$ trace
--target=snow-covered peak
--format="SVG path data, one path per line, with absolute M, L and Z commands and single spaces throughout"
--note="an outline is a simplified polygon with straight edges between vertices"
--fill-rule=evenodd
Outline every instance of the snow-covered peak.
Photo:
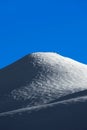
M 30 99 L 32 100 L 33 105 L 34 104 L 36 104 L 41 103 L 41 104 L 49 102 L 55 99 L 57 99 L 62 96 L 76 92 L 86 89 L 87 89 L 87 66 L 71 59 L 64 57 L 56 53 L 46 52 L 39 52 L 37 53 L 33 53 L 27 56 L 28 60 L 27 58 L 29 64 L 32 63 L 32 65 L 31 69 L 33 68 L 38 71 L 37 72 L 36 76 L 30 82 L 24 86 L 20 87 L 22 88 L 15 89 L 11 92 L 15 99 L 19 100 L 20 99 L 25 99 L 23 100 Z M 33 99 L 34 97 L 34 100 L 31 99 Z
M 24 58 L 11 65 L 5 69 L 0 73 L 0 76 L 4 74 L 3 79 L 1 79 L 0 87 L 2 84 L 2 88 L 4 93 L 1 100 L 2 100 L 8 104 L 16 102 L 20 104 L 20 103 L 22 104 L 18 106 L 24 107 L 27 106 L 32 106 L 39 105 L 52 102 L 55 100 L 60 98 L 60 97 L 87 89 L 87 65 L 85 65 L 76 61 L 73 60 L 66 57 L 64 57 L 56 53 L 44 52 L 40 52 L 36 53 L 33 53 L 24 57 Z M 6 88 L 6 92 L 5 90 Z M 5 98 L 4 96 L 5 94 Z
M 63 62 L 62 64 L 64 64 L 64 62 L 68 63 L 69 64 L 75 64 L 76 66 L 76 63 L 79 67 L 79 65 L 83 67 L 83 66 L 86 67 L 87 67 L 87 65 L 83 64 L 72 59 L 67 57 L 61 56 L 60 54 L 53 52 L 37 52 L 35 53 L 29 54 L 29 57 L 32 57 L 33 60 L 33 57 L 35 61 L 34 62 L 36 61 L 39 62 L 37 61 L 41 62 L 45 62 L 51 64 L 57 64 Z

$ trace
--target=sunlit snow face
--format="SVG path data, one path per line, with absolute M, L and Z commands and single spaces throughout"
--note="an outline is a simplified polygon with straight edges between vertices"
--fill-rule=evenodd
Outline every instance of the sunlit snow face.
M 44 103 L 48 103 L 63 96 L 76 92 L 87 89 L 87 85 L 86 87 L 87 81 L 87 74 L 86 76 L 87 70 L 87 66 L 75 61 L 68 58 L 63 57 L 55 53 L 34 53 L 28 56 L 28 61 L 31 57 L 32 61 L 32 67 L 33 67 L 39 70 L 38 71 L 35 77 L 28 83 L 28 80 L 26 85 L 18 87 L 17 89 L 12 90 L 10 95 L 14 100 L 21 101 L 29 100 L 28 106 L 44 104 Z
M 1 71 L 0 86 L 0 97 L 1 95 L 0 102 L 0 112 L 4 111 L 17 109 L 20 108 L 37 106 L 47 104 L 58 101 L 63 97 L 68 95 L 71 94 L 82 91 L 87 89 L 87 65 L 85 65 L 65 57 L 59 55 L 55 53 L 34 53 L 27 56 L 13 64 Z

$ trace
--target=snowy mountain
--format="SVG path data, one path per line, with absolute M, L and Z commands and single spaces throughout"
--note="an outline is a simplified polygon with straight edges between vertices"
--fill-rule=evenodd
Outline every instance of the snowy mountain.
M 85 127 L 87 128 L 86 124 L 86 120 L 84 120 L 84 124 L 81 118 L 83 117 L 83 118 L 87 116 L 86 107 L 87 109 L 87 96 L 86 98 L 87 92 L 87 65 L 78 62 L 68 58 L 55 53 L 49 53 L 39 52 L 37 53 L 33 53 L 28 55 L 24 57 L 18 61 L 10 65 L 5 68 L 0 70 L 0 120 L 1 124 L 0 125 L 2 129 L 3 130 L 8 127 L 8 129 L 12 129 L 16 130 L 20 128 L 21 130 L 25 128 L 28 129 L 30 128 L 31 130 L 35 129 L 33 125 L 34 124 L 38 129 L 47 129 L 51 130 L 51 128 L 55 130 L 54 126 L 56 125 L 57 129 L 69 129 L 73 130 L 77 129 L 81 130 Z M 78 120 L 77 124 L 75 128 L 72 124 L 76 125 L 75 124 L 76 119 Z M 80 127 L 80 119 L 83 124 Z M 67 125 L 67 122 L 70 122 L 71 125 Z M 78 111 L 79 112 L 81 116 L 79 117 Z M 12 126 L 8 124 L 10 124 L 11 121 Z M 44 127 L 42 128 L 40 127 L 44 125 Z M 40 122 L 37 121 L 38 118 Z M 6 127 L 4 125 L 5 123 Z M 82 114 L 83 111 L 83 116 Z M 15 121 L 13 120 L 16 119 Z M 24 121 L 24 126 L 23 124 Z

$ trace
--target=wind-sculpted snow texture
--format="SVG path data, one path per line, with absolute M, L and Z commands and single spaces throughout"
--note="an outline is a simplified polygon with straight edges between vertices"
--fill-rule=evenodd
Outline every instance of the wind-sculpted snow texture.
M 5 128 L 3 124 L 5 123 L 8 127 L 9 121 L 10 123 L 11 121 L 13 125 L 15 130 L 18 129 L 17 125 L 19 126 L 21 130 L 26 126 L 26 129 L 30 129 L 28 127 L 32 130 L 34 129 L 33 124 L 37 126 L 38 129 L 42 129 L 38 127 L 38 123 L 37 119 L 41 120 L 41 125 L 39 124 L 41 126 L 46 125 L 48 126 L 43 129 L 50 128 L 48 129 L 51 130 L 51 128 L 49 122 L 52 123 L 53 121 L 53 126 L 54 130 L 55 130 L 54 125 L 56 125 L 59 129 L 60 130 L 65 129 L 65 130 L 69 128 L 69 129 L 73 130 L 78 129 L 84 130 L 87 128 L 86 125 L 82 124 L 82 125 L 77 123 L 77 127 L 69 127 L 71 126 L 62 128 L 64 127 L 62 125 L 58 125 L 57 122 L 65 124 L 65 117 L 67 121 L 71 121 L 71 125 L 74 117 L 75 118 L 79 121 L 79 117 L 78 110 L 81 115 L 81 118 L 85 115 L 84 122 L 85 124 L 87 112 L 85 110 L 86 110 L 87 106 L 87 96 L 86 98 L 87 92 L 87 65 L 78 62 L 73 60 L 66 57 L 60 56 L 59 54 L 55 53 L 46 53 L 42 52 L 40 53 L 33 53 L 24 57 L 18 61 L 1 70 L 0 71 L 0 120 L 2 124 L 2 130 L 6 129 Z M 12 122 L 14 119 L 18 120 L 18 125 L 16 121 Z M 24 120 L 28 123 L 23 125 Z M 82 111 L 85 111 L 85 113 L 86 114 L 81 114 Z M 13 127 L 8 128 L 13 130 Z M 75 116 L 75 111 L 77 115 Z M 69 107 L 69 111 L 67 110 Z M 70 113 L 70 118 L 69 116 Z M 78 126 L 81 125 L 80 127 Z

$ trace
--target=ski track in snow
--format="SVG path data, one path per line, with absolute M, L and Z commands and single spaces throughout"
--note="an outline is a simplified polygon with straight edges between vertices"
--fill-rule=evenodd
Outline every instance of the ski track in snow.
M 57 104 L 57 106 L 60 105 L 66 105 L 70 103 L 77 103 L 75 102 L 79 103 L 80 102 L 81 103 L 87 101 L 87 96 L 82 96 L 84 97 L 79 97 L 74 99 L 74 98 L 67 100 L 56 102 L 48 104 L 36 106 L 23 108 L 11 111 L 4 112 L 0 113 L 0 117 L 6 117 L 7 116 L 14 117 L 15 114 L 17 114 L 21 116 L 22 114 L 27 113 L 29 114 L 33 112 L 34 111 L 38 111 L 42 109 L 45 109 L 49 107 L 55 107 Z

